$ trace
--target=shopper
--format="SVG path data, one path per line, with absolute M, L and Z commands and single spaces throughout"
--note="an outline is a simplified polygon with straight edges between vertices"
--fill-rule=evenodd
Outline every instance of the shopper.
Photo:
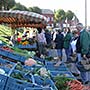
M 85 29 L 82 23 L 78 23 L 76 26 L 77 29 L 79 33 L 79 36 L 76 44 L 76 48 L 78 60 L 78 62 L 82 60 L 83 59 L 87 59 L 87 55 L 90 50 L 89 51 L 90 47 L 90 39 L 88 38 L 90 38 L 89 34 L 86 30 L 86 27 Z M 83 83 L 86 84 L 88 83 L 88 78 L 87 71 L 80 71 L 81 77 Z
M 63 43 L 64 35 L 62 34 L 60 29 L 58 29 L 58 33 L 56 35 L 55 41 L 54 41 L 56 45 L 55 48 L 56 50 L 57 48 L 58 60 L 58 61 L 55 65 L 55 66 L 59 66 L 61 63 L 62 59 L 62 55 Z

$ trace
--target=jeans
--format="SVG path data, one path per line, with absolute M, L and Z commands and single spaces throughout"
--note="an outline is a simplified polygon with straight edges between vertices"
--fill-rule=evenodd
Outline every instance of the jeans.
M 58 57 L 62 57 L 62 49 L 57 49 L 57 51 Z
M 38 50 L 40 54 L 41 56 L 41 54 L 45 55 L 46 53 L 45 46 L 43 42 L 38 42 Z
M 79 61 L 81 61 L 82 60 L 81 53 L 77 53 L 78 62 Z
M 81 78 L 84 84 L 87 80 L 88 82 L 88 73 L 86 72 L 80 72 L 81 76 Z
M 81 78 L 84 84 L 86 81 L 88 81 L 88 73 L 86 72 L 82 72 L 80 71 Z M 81 53 L 77 53 L 78 62 L 82 60 Z
M 71 53 L 71 52 L 70 48 L 66 48 L 65 51 L 67 59 L 67 61 L 69 61 Z

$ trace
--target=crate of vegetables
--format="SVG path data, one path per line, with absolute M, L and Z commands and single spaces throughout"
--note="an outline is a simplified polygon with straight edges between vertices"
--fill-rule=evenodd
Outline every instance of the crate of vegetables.
M 43 88 L 48 87 L 46 88 L 52 88 L 52 90 L 57 90 L 57 89 L 53 81 L 49 78 L 44 76 L 38 76 L 40 75 L 35 76 L 34 74 L 34 83 L 39 85 L 43 87 Z M 38 89 L 37 88 L 37 90 L 38 90 Z M 41 88 L 41 90 L 42 90 L 42 89 Z M 46 90 L 46 89 L 45 88 L 45 90 Z M 50 90 L 51 89 L 49 89 L 49 90 Z
M 5 89 L 6 90 L 25 90 L 26 88 L 27 87 L 31 87 L 29 88 L 34 87 L 39 87 L 41 86 L 34 85 L 32 82 L 32 80 L 31 75 L 25 73 L 20 71 L 15 70 L 11 70 L 13 71 L 9 74 L 9 77 L 7 81 L 7 83 Z
M 9 68 L 1 67 L 0 68 L 0 90 L 5 90 L 5 87 L 7 82 L 8 76 L 7 76 L 9 73 L 10 69 Z
M 21 58 L 22 57 L 18 54 L 14 54 L 16 53 L 6 50 L 2 49 L 0 49 L 0 55 L 10 58 L 15 60 L 19 60 L 22 61 Z
M 15 68 L 13 69 L 18 70 L 23 72 L 27 72 L 30 71 L 30 67 L 28 66 L 23 65 L 19 62 L 15 63 L 2 58 L 0 58 L 0 67 L 5 67 L 11 69 L 15 66 Z
M 0 58 L 0 67 L 3 67 L 10 68 L 10 69 L 16 64 L 12 62 L 2 58 Z
M 69 71 L 50 71 L 51 78 L 53 78 L 60 75 L 61 76 L 66 76 L 64 77 L 75 79 L 75 78 L 71 72 Z
M 7 57 L 9 52 L 13 52 L 13 50 L 7 46 L 2 46 L 0 49 L 0 53 L 2 56 L 6 56 Z
M 15 70 L 21 71 L 25 73 L 31 73 L 32 72 L 34 74 L 38 72 L 38 70 L 43 66 L 39 65 L 35 65 L 31 66 L 23 65 L 19 62 L 17 62 L 17 64 L 15 68 Z

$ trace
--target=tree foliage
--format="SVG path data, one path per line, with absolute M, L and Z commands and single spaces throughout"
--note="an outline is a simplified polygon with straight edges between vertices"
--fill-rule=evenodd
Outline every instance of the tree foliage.
M 56 11 L 55 16 L 56 20 L 60 22 L 64 21 L 66 19 L 65 12 L 63 9 L 60 9 Z
M 35 6 L 36 7 L 29 7 L 29 11 L 41 14 L 42 12 L 42 11 L 39 7 Z
M 28 11 L 28 10 L 25 6 L 20 4 L 21 3 L 16 3 L 14 7 L 13 6 L 12 10 L 19 10 L 24 11 Z
M 16 3 L 15 0 L 0 0 L 0 9 L 1 11 L 3 6 L 4 10 L 8 10 L 12 8 Z
M 72 20 L 74 16 L 74 13 L 72 11 L 68 10 L 66 13 L 67 20 Z

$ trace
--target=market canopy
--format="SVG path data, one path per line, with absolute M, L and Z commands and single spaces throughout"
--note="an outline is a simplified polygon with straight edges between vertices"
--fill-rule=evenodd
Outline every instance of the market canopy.
M 41 27 L 46 25 L 47 21 L 46 17 L 44 16 L 33 12 L 25 11 L 13 10 L 15 11 L 0 11 L 0 24 L 5 23 L 9 24 L 10 25 L 12 26 L 10 27 L 16 27 L 14 28 L 21 27 Z

